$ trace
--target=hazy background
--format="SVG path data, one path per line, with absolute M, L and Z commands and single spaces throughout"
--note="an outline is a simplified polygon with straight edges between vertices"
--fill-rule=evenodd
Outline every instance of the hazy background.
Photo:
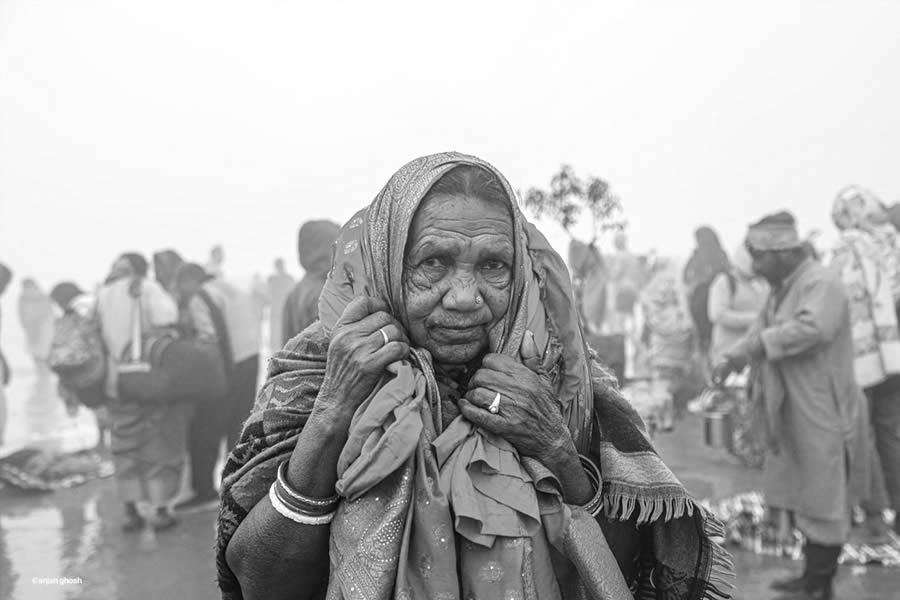
M 9 353 L 22 337 L 14 309 L 22 276 L 35 276 L 45 289 L 65 277 L 88 287 L 103 277 L 117 252 L 173 247 L 188 259 L 205 261 L 213 243 L 226 247 L 226 274 L 239 281 L 270 272 L 273 258 L 283 256 L 296 274 L 296 229 L 305 219 L 329 217 L 341 222 L 372 199 L 394 170 L 415 156 L 450 149 L 476 154 L 496 164 L 517 188 L 545 184 L 561 162 L 608 180 L 624 202 L 634 248 L 684 256 L 691 249 L 693 228 L 704 222 L 716 227 L 729 247 L 738 243 L 748 222 L 783 207 L 796 212 L 803 233 L 814 227 L 830 233 L 830 201 L 842 185 L 860 182 L 891 204 L 900 198 L 900 2 L 726 2 L 716 1 L 372 3 L 233 2 L 88 0 L 0 0 L 0 260 L 14 268 L 16 279 L 3 300 L 3 344 Z M 545 228 L 562 250 L 567 238 L 557 227 Z

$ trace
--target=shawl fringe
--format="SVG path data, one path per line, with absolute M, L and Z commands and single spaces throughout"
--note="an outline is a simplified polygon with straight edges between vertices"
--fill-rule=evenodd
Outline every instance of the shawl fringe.
M 640 494 L 639 488 L 616 482 L 604 482 L 603 499 L 605 513 L 608 518 L 624 521 L 630 520 L 637 510 L 636 522 L 638 526 L 659 521 L 666 522 L 686 516 L 694 516 L 695 510 L 701 518 L 711 557 L 710 569 L 701 598 L 705 600 L 729 600 L 732 596 L 730 590 L 734 590 L 735 567 L 732 556 L 718 540 L 724 541 L 725 527 L 715 516 L 691 499 L 681 494 L 662 495 L 654 498 L 644 497 Z

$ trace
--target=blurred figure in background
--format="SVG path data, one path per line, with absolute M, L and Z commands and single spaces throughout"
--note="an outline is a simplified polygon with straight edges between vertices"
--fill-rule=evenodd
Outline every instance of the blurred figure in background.
M 96 316 L 96 297 L 83 291 L 78 285 L 69 281 L 56 284 L 51 290 L 50 297 L 64 315 L 72 313 L 85 320 L 93 320 Z M 98 430 L 98 436 L 97 449 L 106 449 L 108 444 L 109 422 L 108 412 L 105 404 L 91 409 L 95 417 Z M 67 413 L 72 417 L 76 416 L 82 402 L 74 391 L 69 389 L 64 385 L 63 377 L 59 377 L 58 391 L 67 408 Z
M 283 333 L 282 337 L 284 344 L 318 319 L 318 299 L 331 266 L 333 245 L 341 229 L 336 223 L 326 220 L 316 220 L 303 223 L 298 234 L 298 253 L 299 261 L 305 272 L 303 277 L 285 299 L 283 306 Z M 273 305 L 271 311 L 280 310 Z
M 210 251 L 209 259 L 204 268 L 206 272 L 216 278 L 220 278 L 224 277 L 224 268 L 225 256 L 223 247 L 220 245 L 214 245 Z
M 285 301 L 296 283 L 293 277 L 286 272 L 285 264 L 283 259 L 279 258 L 274 261 L 275 272 L 267 278 L 267 299 L 270 307 L 269 322 L 269 346 L 272 353 L 280 351 L 287 340 L 283 339 L 284 333 L 284 313 Z
M 53 331 L 53 304 L 49 296 L 44 293 L 34 279 L 26 278 L 22 280 L 22 288 L 18 303 L 18 311 L 20 322 L 24 331 L 29 353 L 34 361 L 39 376 L 43 377 L 49 374 L 46 363 L 47 356 Z
M 890 222 L 888 212 L 876 197 L 862 188 L 851 186 L 841 191 L 833 203 L 832 218 L 841 235 L 834 249 L 831 265 L 840 275 L 850 298 L 853 339 L 856 350 L 854 363 L 856 379 L 866 394 L 874 438 L 871 468 L 872 496 L 864 505 L 869 532 L 877 538 L 883 538 L 886 526 L 882 514 L 886 507 L 900 512 L 900 331 L 898 327 L 897 304 L 900 299 L 900 244 L 897 232 Z M 900 532 L 900 524 L 894 527 Z
M 662 385 L 675 400 L 676 409 L 681 413 L 686 403 L 684 391 L 688 389 L 689 378 L 693 370 L 694 332 L 677 266 L 668 259 L 658 258 L 653 266 L 649 283 L 640 294 L 639 299 L 644 324 L 642 342 L 648 349 L 646 354 L 652 379 Z
M 219 343 L 227 365 L 228 385 L 227 397 L 205 399 L 198 403 L 190 424 L 189 444 L 192 475 L 193 497 L 178 505 L 179 510 L 202 508 L 219 500 L 214 486 L 216 465 L 222 440 L 226 441 L 226 452 L 231 450 L 239 437 L 244 420 L 248 417 L 255 400 L 261 340 L 261 333 L 252 298 L 249 294 L 206 272 L 199 264 L 187 263 L 180 268 L 176 278 L 176 288 L 180 306 L 194 334 Z
M 728 271 L 730 267 L 729 259 L 720 242 L 717 233 L 709 226 L 702 226 L 695 231 L 696 247 L 683 271 L 683 281 L 686 287 L 686 295 L 690 311 L 690 315 L 697 333 L 698 349 L 705 359 L 711 340 L 713 327 L 708 314 L 709 289 L 713 280 L 718 274 Z
M 4 444 L 5 438 L 7 415 L 7 402 L 5 392 L 5 388 L 8 384 L 10 379 L 10 373 L 9 366 L 0 348 L 0 447 Z M 0 298 L 4 294 L 8 286 L 12 279 L 12 271 L 4 264 L 0 262 Z M 2 314 L 0 314 L 0 330 L 2 330 Z
M 799 577 L 773 583 L 773 588 L 786 593 L 785 598 L 830 600 L 842 546 L 850 534 L 851 477 L 856 471 L 855 461 L 866 464 L 869 456 L 856 453 L 860 411 L 864 408 L 863 396 L 854 379 L 854 351 L 849 300 L 841 278 L 809 257 L 790 213 L 782 212 L 766 217 L 748 228 L 747 247 L 753 259 L 753 269 L 773 286 L 767 305 L 750 331 L 713 370 L 713 381 L 722 382 L 730 373 L 752 361 L 760 376 L 762 395 L 753 399 L 763 405 L 769 446 L 763 469 L 764 493 L 768 507 L 790 513 L 806 540 L 804 573 Z
M 169 529 L 177 523 L 168 508 L 179 489 L 185 448 L 185 415 L 181 412 L 187 404 L 165 402 L 143 403 L 118 401 L 118 365 L 132 340 L 133 331 L 132 322 L 134 301 L 140 299 L 142 330 L 175 325 L 178 317 L 176 302 L 155 280 L 148 278 L 148 262 L 139 253 L 125 253 L 116 260 L 104 286 L 98 291 L 97 306 L 102 335 L 108 354 L 106 394 L 111 400 L 108 406 L 111 431 L 111 445 L 118 491 L 125 508 L 124 532 L 143 530 L 146 523 L 138 508 L 138 502 L 147 502 L 155 509 L 151 525 L 158 530 Z
M 175 276 L 178 269 L 184 262 L 181 256 L 174 250 L 168 249 L 153 254 L 154 273 L 157 282 L 167 291 L 171 294 L 174 288 Z
M 757 320 L 764 305 L 769 291 L 767 283 L 753 272 L 752 259 L 744 244 L 740 244 L 733 252 L 729 269 L 718 274 L 710 285 L 708 304 L 708 315 L 713 327 L 709 355 L 710 364 L 719 364 L 724 357 L 725 352 L 745 335 L 753 323 Z

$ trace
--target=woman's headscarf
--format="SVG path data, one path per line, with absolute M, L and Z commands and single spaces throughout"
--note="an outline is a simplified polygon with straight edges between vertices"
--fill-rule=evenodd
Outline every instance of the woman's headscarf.
M 715 231 L 707 226 L 701 226 L 695 232 L 695 240 L 697 245 L 685 268 L 684 281 L 690 290 L 699 284 L 709 282 L 718 274 L 729 269 L 730 263 L 727 254 L 723 248 Z
M 482 168 L 494 175 L 505 191 L 514 230 L 515 261 L 508 313 L 491 331 L 491 351 L 518 357 L 526 329 L 533 333 L 540 350 L 546 349 L 552 338 L 563 347 L 563 376 L 561 382 L 560 401 L 576 445 L 583 449 L 589 444 L 591 396 L 586 346 L 581 332 L 568 273 L 562 260 L 539 231 L 526 222 L 518 207 L 515 193 L 501 173 L 481 159 L 456 153 L 445 153 L 423 157 L 409 163 L 395 174 L 369 207 L 357 213 L 343 229 L 337 241 L 333 266 L 319 301 L 319 317 L 326 331 L 330 331 L 351 299 L 362 294 L 382 297 L 402 324 L 407 325 L 402 286 L 403 263 L 408 233 L 418 206 L 434 183 L 453 168 L 467 165 Z M 551 331 L 547 323 L 553 323 L 556 331 Z
M 869 282 L 870 293 L 876 293 L 875 280 L 887 279 L 894 301 L 900 300 L 900 238 L 897 231 L 891 223 L 889 214 L 882 202 L 871 192 L 858 186 L 849 186 L 841 191 L 835 199 L 832 210 L 832 220 L 842 234 L 835 253 L 845 252 L 850 246 L 855 253 L 872 263 L 871 269 L 880 275 Z

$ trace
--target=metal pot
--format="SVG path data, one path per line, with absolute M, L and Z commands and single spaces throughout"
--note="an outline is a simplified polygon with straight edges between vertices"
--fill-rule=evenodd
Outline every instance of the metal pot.
M 733 429 L 732 416 L 730 411 L 712 411 L 704 413 L 704 437 L 706 445 L 715 448 L 722 448 L 730 451 L 733 447 Z

